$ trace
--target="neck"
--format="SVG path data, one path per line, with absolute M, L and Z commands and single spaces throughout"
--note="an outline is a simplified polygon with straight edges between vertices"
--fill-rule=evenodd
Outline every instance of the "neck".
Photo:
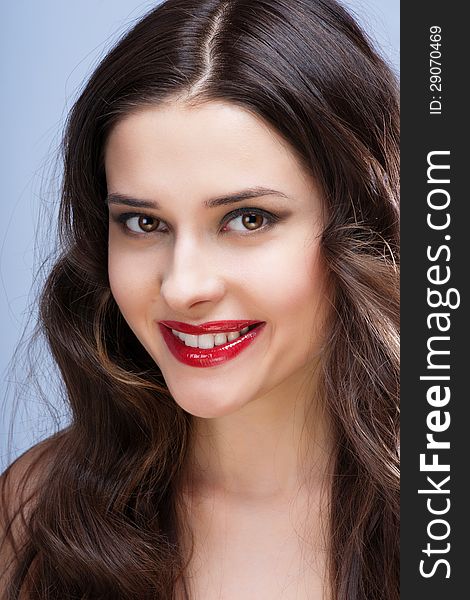
M 212 493 L 266 501 L 291 498 L 305 485 L 319 489 L 325 478 L 329 459 L 331 455 L 331 437 L 328 421 L 315 395 L 312 383 L 305 385 L 305 381 L 293 387 L 292 381 L 251 402 L 235 413 L 221 417 L 209 419 L 194 417 L 193 437 L 190 452 L 188 481 L 192 491 L 198 494 Z

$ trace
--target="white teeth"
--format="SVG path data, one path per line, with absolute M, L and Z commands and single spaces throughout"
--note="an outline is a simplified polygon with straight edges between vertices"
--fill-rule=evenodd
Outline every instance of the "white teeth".
M 227 341 L 227 334 L 221 333 L 214 335 L 214 344 L 215 346 L 225 344 Z
M 186 346 L 194 347 L 198 347 L 198 335 L 184 334 L 184 338 L 180 337 L 180 339 L 184 340 Z
M 214 335 L 212 334 L 203 334 L 198 336 L 198 341 L 197 346 L 202 349 L 209 349 L 214 347 Z
M 235 340 L 249 331 L 249 327 L 248 326 L 238 331 L 224 333 L 195 335 L 183 333 L 173 329 L 170 331 L 187 346 L 194 347 L 198 347 L 202 349 L 210 349 L 215 346 L 219 346 Z

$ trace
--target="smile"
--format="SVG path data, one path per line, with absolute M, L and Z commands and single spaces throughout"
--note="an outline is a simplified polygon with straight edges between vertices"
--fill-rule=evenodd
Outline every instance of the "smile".
M 210 367 L 219 365 L 236 357 L 258 337 L 266 323 L 257 321 L 236 321 L 212 322 L 197 326 L 171 321 L 161 321 L 159 327 L 164 339 L 172 355 L 181 362 L 187 365 L 197 367 Z
M 195 335 L 183 333 L 172 328 L 172 333 L 177 337 L 184 342 L 186 346 L 197 347 L 203 349 L 208 349 L 225 344 L 234 340 L 247 333 L 251 328 L 246 327 L 241 330 L 233 332 L 225 332 L 214 334 L 210 334 Z

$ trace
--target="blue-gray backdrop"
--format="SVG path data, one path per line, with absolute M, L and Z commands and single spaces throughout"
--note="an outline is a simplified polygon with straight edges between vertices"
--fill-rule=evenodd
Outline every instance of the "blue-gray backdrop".
M 51 433 L 54 427 L 54 416 L 45 411 L 44 405 L 33 384 L 27 377 L 27 367 L 18 360 L 16 371 L 12 371 L 10 363 L 23 331 L 32 332 L 27 316 L 34 313 L 34 290 L 41 282 L 41 263 L 53 246 L 54 219 L 61 173 L 56 154 L 65 117 L 83 83 L 106 51 L 119 36 L 154 5 L 157 1 L 117 0 L 82 0 L 78 2 L 17 0 L 3 5 L 0 26 L 0 79 L 2 86 L 0 97 L 0 162 L 2 189 L 0 227 L 0 304 L 1 324 L 0 347 L 0 419 L 0 471 L 15 457 L 39 440 Z M 399 0 L 345 0 L 344 4 L 352 10 L 397 73 L 399 68 Z M 65 424 L 67 418 L 59 398 L 50 369 L 50 361 L 45 350 L 38 360 L 47 381 L 44 391 L 57 409 L 56 419 Z M 13 399 L 18 396 L 18 413 L 13 415 Z M 11 428 L 11 444 L 8 452 L 8 433 Z

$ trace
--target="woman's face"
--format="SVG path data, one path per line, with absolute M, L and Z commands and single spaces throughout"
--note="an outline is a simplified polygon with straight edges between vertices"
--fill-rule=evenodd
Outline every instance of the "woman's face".
M 109 214 L 109 276 L 112 293 L 129 326 L 160 368 L 174 400 L 189 413 L 203 418 L 227 415 L 257 401 L 294 392 L 311 373 L 319 354 L 328 307 L 326 274 L 319 250 L 322 227 L 321 195 L 312 178 L 307 174 L 291 149 L 273 129 L 247 111 L 226 103 L 211 102 L 194 109 L 177 102 L 143 109 L 125 117 L 112 130 L 105 151 Z

